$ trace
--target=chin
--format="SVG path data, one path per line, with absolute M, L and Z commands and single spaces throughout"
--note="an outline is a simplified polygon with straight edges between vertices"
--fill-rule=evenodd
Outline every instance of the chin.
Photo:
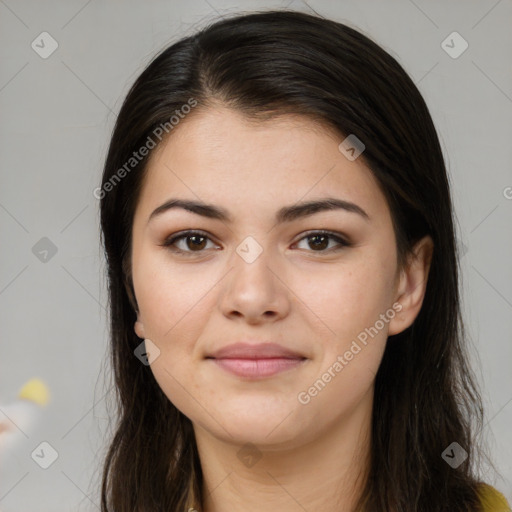
M 219 423 L 213 421 L 211 417 L 202 417 L 200 423 L 202 427 L 209 431 L 215 436 L 229 443 L 242 445 L 249 443 L 270 448 L 274 446 L 293 445 L 300 435 L 299 426 L 305 423 L 296 417 L 296 405 L 285 406 L 281 403 L 257 402 L 250 402 L 249 398 L 243 397 L 243 404 L 235 402 L 231 404 L 224 403 L 223 407 L 216 408 L 215 418 Z

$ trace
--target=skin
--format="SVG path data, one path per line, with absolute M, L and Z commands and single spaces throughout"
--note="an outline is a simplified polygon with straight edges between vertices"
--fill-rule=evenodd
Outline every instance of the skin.
M 362 157 L 350 162 L 337 148 L 344 137 L 304 117 L 288 115 L 265 122 L 249 122 L 241 113 L 220 106 L 190 114 L 153 153 L 135 213 L 132 235 L 132 276 L 139 312 L 134 328 L 139 338 L 150 339 L 161 351 L 150 367 L 164 393 L 193 423 L 205 481 L 205 512 L 252 511 L 351 510 L 367 472 L 374 379 L 389 335 L 399 333 L 412 324 L 422 305 L 433 245 L 428 236 L 416 244 L 415 254 L 406 269 L 397 269 L 396 241 L 387 202 Z M 248 338 L 275 342 L 297 351 L 307 358 L 300 366 L 262 380 L 249 380 L 232 375 L 204 357 L 212 351 Z M 366 211 L 370 219 L 341 209 L 321 212 L 279 225 L 273 215 L 281 207 L 332 196 L 355 203 Z M 298 402 L 298 394 L 308 390 L 351 346 L 361 332 L 373 325 L 386 311 L 396 312 L 361 350 L 306 404 Z M 233 217 L 232 223 L 207 218 L 182 209 L 171 209 L 147 222 L 152 211 L 170 198 L 198 200 L 226 208 Z M 198 251 L 188 238 L 174 244 L 191 255 L 179 255 L 161 245 L 171 234 L 190 229 L 205 231 L 208 236 Z M 333 231 L 353 243 L 350 247 L 340 247 L 334 238 L 318 249 L 305 232 L 322 229 Z M 248 235 L 256 240 L 263 252 L 250 264 L 235 251 Z M 393 303 L 400 304 L 400 313 L 393 309 Z

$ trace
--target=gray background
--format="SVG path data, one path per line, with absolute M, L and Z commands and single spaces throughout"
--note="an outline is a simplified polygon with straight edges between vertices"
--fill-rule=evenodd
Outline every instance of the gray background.
M 487 422 L 484 432 L 500 476 L 486 466 L 481 477 L 501 490 L 512 504 L 512 340 L 512 232 L 512 116 L 512 0 L 448 1 L 335 1 L 231 2 L 218 0 L 158 1 L 81 0 L 65 1 L 0 0 L 0 170 L 0 223 L 2 242 L 0 273 L 1 342 L 0 407 L 14 401 L 21 386 L 33 376 L 46 380 L 53 398 L 41 414 L 36 431 L 22 438 L 15 453 L 0 466 L 0 510 L 4 511 L 99 511 L 99 465 L 108 429 L 106 407 L 110 382 L 106 374 L 107 332 L 104 266 L 99 245 L 98 202 L 92 194 L 100 179 L 101 169 L 116 114 L 131 83 L 157 51 L 222 14 L 278 7 L 317 12 L 360 29 L 384 47 L 403 65 L 423 93 L 438 129 L 449 170 L 458 222 L 458 236 L 467 251 L 462 258 L 464 311 L 469 331 L 472 360 L 483 390 Z M 42 440 L 51 443 L 60 457 L 44 471 L 29 456 Z M 43 60 L 30 45 L 46 30 L 60 45 L 52 55 Z M 440 44 L 455 30 L 470 44 L 458 58 L 452 58 Z M 57 247 L 57 252 L 44 263 L 31 250 L 45 236 Z

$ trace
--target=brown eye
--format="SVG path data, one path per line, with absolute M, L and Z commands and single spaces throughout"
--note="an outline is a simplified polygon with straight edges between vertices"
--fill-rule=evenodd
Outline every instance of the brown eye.
M 166 247 L 173 252 L 188 255 L 195 253 L 200 254 L 207 248 L 207 243 L 212 240 L 206 234 L 196 231 L 187 231 L 174 235 L 167 239 L 161 245 Z M 335 252 L 351 245 L 349 242 L 334 233 L 326 231 L 316 231 L 307 233 L 296 245 L 306 239 L 308 246 L 307 250 L 311 252 L 326 253 Z M 335 245 L 330 247 L 330 242 L 335 242 Z
M 331 252 L 331 250 L 336 251 L 346 247 L 350 246 L 351 244 L 339 236 L 334 233 L 329 232 L 325 231 L 317 231 L 315 232 L 311 232 L 309 233 L 298 242 L 300 242 L 303 240 L 307 240 L 308 247 L 314 252 Z M 329 248 L 330 241 L 335 241 L 339 247 L 334 246 Z
M 194 250 L 199 248 L 199 250 L 204 248 L 206 244 L 205 243 L 206 237 L 198 235 L 192 235 L 188 236 L 184 237 L 184 238 L 192 243 L 186 245 L 188 246 L 188 247 Z
M 177 235 L 174 235 L 167 239 L 161 245 L 166 247 L 173 252 L 189 254 L 194 253 L 201 253 L 206 247 L 208 241 L 211 241 L 209 237 L 200 232 L 192 231 L 187 231 Z M 182 246 L 177 246 L 179 242 Z
M 327 248 L 329 244 L 329 236 L 325 235 L 310 235 L 308 238 L 309 243 L 311 248 L 322 250 Z

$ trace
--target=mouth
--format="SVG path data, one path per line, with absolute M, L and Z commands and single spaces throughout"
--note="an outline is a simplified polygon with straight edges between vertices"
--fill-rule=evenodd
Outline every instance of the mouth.
M 254 379 L 269 377 L 301 366 L 307 358 L 291 350 L 274 343 L 260 343 L 256 344 L 244 343 L 236 343 L 221 349 L 206 357 L 219 367 L 224 370 L 239 377 Z

